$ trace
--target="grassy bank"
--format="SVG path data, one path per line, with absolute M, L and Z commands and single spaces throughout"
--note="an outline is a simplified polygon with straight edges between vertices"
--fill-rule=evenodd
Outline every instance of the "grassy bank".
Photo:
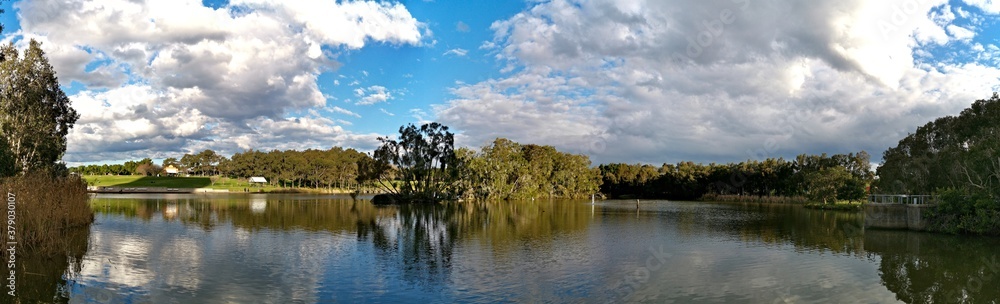
M 15 212 L 14 226 L 16 234 L 17 247 L 20 252 L 30 252 L 34 255 L 52 256 L 65 253 L 71 245 L 65 235 L 71 230 L 87 226 L 94 221 L 93 213 L 88 204 L 88 196 L 85 182 L 77 177 L 62 177 L 54 178 L 44 174 L 29 174 L 25 176 L 19 176 L 0 179 L 0 187 L 5 193 L 8 212 L 12 201 Z
M 124 175 L 87 175 L 82 178 L 91 186 L 110 187 L 156 187 L 179 188 L 199 188 L 222 189 L 232 192 L 242 192 L 246 190 L 253 192 L 261 191 L 270 193 L 283 192 L 318 193 L 348 193 L 350 190 L 335 188 L 329 189 L 325 188 L 283 187 L 268 185 L 250 185 L 247 180 L 224 177 L 212 177 L 202 176 L 180 177 Z
M 159 177 L 152 176 L 124 175 L 112 175 L 108 176 L 102 175 L 89 175 L 83 177 L 86 182 L 92 186 L 117 187 L 157 187 L 180 188 L 201 188 L 210 186 L 212 182 L 211 178 L 207 177 L 167 177 L 163 176 Z

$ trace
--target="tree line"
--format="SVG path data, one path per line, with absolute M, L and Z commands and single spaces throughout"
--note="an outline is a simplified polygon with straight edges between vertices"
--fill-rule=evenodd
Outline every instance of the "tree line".
M 788 197 L 803 196 L 819 202 L 830 202 L 836 200 L 860 200 L 865 197 L 867 188 L 874 178 L 869 162 L 871 157 L 864 151 L 856 153 L 828 155 L 799 155 L 793 160 L 769 158 L 762 161 L 752 160 L 738 163 L 718 164 L 698 164 L 691 162 L 680 162 L 676 164 L 664 164 L 658 167 L 651 165 L 617 163 L 600 165 L 601 192 L 612 197 L 656 198 L 663 199 L 689 200 L 698 199 L 707 194 L 751 196 L 763 197 L 768 196 Z
M 133 175 L 154 176 L 167 174 L 165 167 L 174 166 L 182 175 L 221 176 L 244 179 L 255 176 L 267 177 L 269 184 L 284 187 L 339 188 L 349 188 L 357 186 L 358 163 L 369 156 L 356 150 L 334 147 L 327 150 L 319 150 L 311 149 L 303 151 L 289 150 L 274 150 L 267 152 L 252 150 L 236 153 L 230 159 L 209 149 L 194 154 L 186 153 L 180 159 L 172 157 L 164 159 L 160 165 L 156 164 L 149 158 L 136 161 L 127 161 L 122 164 L 85 165 L 70 168 L 71 172 L 83 175 Z
M 454 138 L 446 126 L 433 123 L 420 126 L 411 125 L 400 127 L 398 138 L 378 138 L 383 144 L 370 155 L 353 150 L 335 147 L 328 150 L 244 151 L 227 158 L 209 150 L 166 159 L 158 166 L 148 158 L 117 165 L 93 165 L 76 167 L 71 170 L 81 174 L 130 174 L 149 175 L 164 174 L 163 167 L 173 166 L 190 175 L 218 175 L 236 178 L 266 177 L 272 185 L 298 187 L 350 188 L 360 185 L 378 185 L 401 201 L 436 201 L 453 199 L 512 200 L 543 198 L 580 198 L 599 193 L 616 198 L 657 198 L 687 200 L 699 199 L 707 194 L 748 196 L 807 197 L 815 201 L 862 200 L 873 177 L 866 152 L 832 155 L 801 155 L 790 161 L 781 158 L 725 164 L 699 164 L 684 162 L 659 166 L 620 163 L 604 164 L 594 168 L 588 156 L 561 152 L 551 146 L 522 144 L 501 137 L 478 150 L 454 147 Z

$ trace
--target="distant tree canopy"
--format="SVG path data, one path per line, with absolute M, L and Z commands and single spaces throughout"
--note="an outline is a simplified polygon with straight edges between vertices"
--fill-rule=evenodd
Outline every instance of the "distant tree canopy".
M 222 159 L 216 170 L 227 176 L 239 178 L 247 178 L 255 176 L 266 177 L 271 184 L 319 188 L 350 188 L 358 185 L 359 169 L 358 164 L 369 157 L 365 154 L 352 149 L 344 149 L 337 146 L 327 150 L 321 150 L 311 149 L 303 151 L 288 150 L 284 151 L 274 150 L 266 152 L 252 150 L 234 154 L 231 159 Z
M 66 149 L 66 136 L 79 117 L 75 110 L 70 106 L 70 100 L 61 89 L 53 68 L 49 63 L 40 47 L 39 41 L 31 40 L 23 55 L 19 53 L 12 43 L 0 47 L 0 138 L 4 143 L 0 145 L 0 177 L 37 170 L 52 171 L 63 171 L 65 167 L 59 162 Z
M 613 197 L 659 198 L 686 200 L 698 199 L 706 194 L 763 196 L 808 196 L 818 201 L 837 199 L 844 200 L 859 200 L 865 197 L 865 188 L 873 179 L 869 161 L 870 156 L 865 152 L 832 155 L 800 155 L 793 161 L 769 158 L 763 161 L 752 160 L 739 163 L 705 165 L 686 162 L 667 164 L 657 167 L 650 165 L 616 163 L 599 166 L 602 179 L 601 192 Z
M 303 151 L 288 150 L 284 151 L 274 150 L 267 152 L 251 150 L 234 154 L 230 160 L 212 150 L 206 150 L 193 154 L 184 154 L 180 160 L 173 158 L 164 159 L 163 166 L 156 165 L 149 157 L 138 161 L 128 161 L 123 164 L 79 166 L 69 169 L 73 172 L 86 175 L 145 175 L 150 176 L 164 173 L 164 167 L 172 165 L 192 175 L 220 175 L 235 178 L 248 178 L 254 176 L 265 176 L 271 185 L 321 188 L 350 188 L 358 185 L 358 164 L 369 157 L 353 149 L 333 148 L 326 150 L 311 149 Z

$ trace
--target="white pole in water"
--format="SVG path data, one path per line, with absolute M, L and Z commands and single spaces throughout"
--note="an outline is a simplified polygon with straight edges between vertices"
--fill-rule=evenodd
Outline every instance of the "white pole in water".
M 595 196 L 596 195 L 592 194 L 592 206 L 595 202 Z

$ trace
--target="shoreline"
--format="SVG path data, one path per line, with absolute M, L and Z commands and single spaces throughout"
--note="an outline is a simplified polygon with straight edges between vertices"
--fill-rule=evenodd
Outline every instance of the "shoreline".
M 348 195 L 352 193 L 351 191 L 337 190 L 328 191 L 324 190 L 294 188 L 276 189 L 267 190 L 259 188 L 246 188 L 250 191 L 233 191 L 230 189 L 204 188 L 184 188 L 162 187 L 120 187 L 98 186 L 89 186 L 86 191 L 88 193 L 111 194 L 168 194 L 172 193 L 185 194 L 222 194 L 245 193 L 249 194 L 258 193 L 272 193 L 276 194 L 287 193 L 304 193 L 327 194 L 343 194 Z M 358 193 L 361 195 L 373 195 L 379 193 Z

